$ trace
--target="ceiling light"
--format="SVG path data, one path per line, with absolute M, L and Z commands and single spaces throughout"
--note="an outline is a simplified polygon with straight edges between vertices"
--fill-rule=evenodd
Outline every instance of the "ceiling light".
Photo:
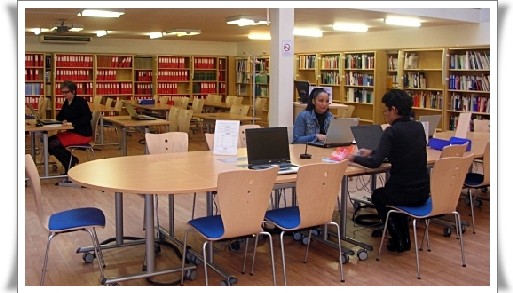
M 47 32 L 51 31 L 49 29 L 41 28 L 32 28 L 30 31 L 37 35 L 38 35 L 42 32 Z
M 186 36 L 190 36 L 197 35 L 201 33 L 201 30 L 187 29 L 174 29 L 165 33 L 165 35 L 175 35 L 178 37 Z
M 232 16 L 226 18 L 226 23 L 229 24 L 236 24 L 240 26 L 253 25 L 258 25 L 267 24 L 269 23 L 266 17 L 256 16 Z
M 318 29 L 314 29 L 310 28 L 311 29 L 298 28 L 294 28 L 293 33 L 294 35 L 299 36 L 317 37 L 321 37 L 323 36 L 323 32 L 322 31 Z
M 102 31 L 97 31 L 96 33 L 97 37 L 101 37 L 107 35 L 108 33 L 108 32 L 104 30 Z
M 271 36 L 269 32 L 251 32 L 248 34 L 248 38 L 252 40 L 271 40 Z
M 385 20 L 385 23 L 391 25 L 411 26 L 412 27 L 420 27 L 421 23 L 419 19 L 414 17 L 394 16 L 387 16 Z
M 160 38 L 164 35 L 163 34 L 162 32 L 150 32 L 149 34 L 149 38 L 152 39 Z
M 338 31 L 355 32 L 367 32 L 368 30 L 368 26 L 364 24 L 354 23 L 334 23 L 332 26 L 333 29 Z
M 55 24 L 54 24 L 50 31 L 55 31 L 59 33 L 72 32 L 79 32 L 83 30 L 84 29 L 83 25 L 77 24 L 65 24 L 62 22 L 63 23 Z
M 125 14 L 124 10 L 109 10 L 91 9 L 84 9 L 83 11 L 78 14 L 78 16 L 84 16 L 103 17 L 118 17 Z

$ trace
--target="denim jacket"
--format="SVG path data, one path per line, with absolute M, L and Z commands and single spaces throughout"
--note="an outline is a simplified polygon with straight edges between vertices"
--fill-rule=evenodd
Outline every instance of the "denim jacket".
M 294 124 L 293 129 L 293 143 L 305 143 L 312 142 L 316 141 L 316 134 L 320 133 L 320 127 L 316 118 L 316 115 L 314 110 L 307 111 L 305 110 L 300 112 Z M 333 118 L 333 115 L 330 111 L 326 111 L 326 118 L 324 123 L 325 133 L 328 130 L 330 123 Z

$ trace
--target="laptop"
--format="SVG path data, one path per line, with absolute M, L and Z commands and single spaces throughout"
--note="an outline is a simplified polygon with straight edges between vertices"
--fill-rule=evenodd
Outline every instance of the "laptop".
M 26 105 L 29 109 L 30 110 L 32 115 L 36 120 L 37 123 L 40 124 L 47 125 L 62 124 L 62 121 L 61 121 L 54 119 L 41 119 L 39 115 L 30 103 L 26 103 Z
M 433 137 L 434 134 L 439 123 L 441 119 L 441 115 L 428 115 L 424 116 L 419 116 L 418 122 L 428 122 L 429 127 L 428 130 L 428 136 L 429 138 Z
M 138 120 L 156 120 L 157 118 L 151 116 L 139 114 L 138 115 L 133 105 L 128 103 L 125 104 L 128 114 L 130 115 L 131 119 Z
M 288 138 L 287 127 L 268 127 L 264 128 L 250 128 L 245 130 L 248 165 L 248 169 L 262 169 L 271 167 L 276 165 L 280 167 L 278 174 L 293 174 L 297 173 L 299 167 L 296 165 L 291 163 Z
M 372 150 L 377 150 L 379 146 L 379 142 L 382 134 L 383 134 L 383 130 L 381 125 L 363 125 L 361 126 L 351 126 L 351 130 L 354 136 L 358 149 L 363 149 L 361 148 Z
M 359 118 L 340 118 L 338 119 L 333 119 L 330 123 L 330 125 L 327 132 L 325 141 L 320 141 L 310 142 L 307 144 L 314 146 L 325 148 L 329 148 L 343 146 L 347 146 L 353 144 L 354 136 L 351 130 L 351 126 L 357 126 L 359 122 Z

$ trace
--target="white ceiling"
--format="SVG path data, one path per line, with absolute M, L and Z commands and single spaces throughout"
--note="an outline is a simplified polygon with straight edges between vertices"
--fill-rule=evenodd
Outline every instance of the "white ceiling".
M 241 42 L 248 41 L 247 34 L 251 31 L 269 31 L 269 27 L 265 25 L 238 27 L 240 26 L 226 24 L 226 18 L 230 16 L 246 15 L 268 17 L 268 9 L 264 8 L 126 8 L 123 16 L 116 18 L 78 17 L 78 12 L 82 10 L 78 8 L 25 8 L 25 29 L 27 35 L 33 35 L 30 28 L 51 28 L 53 24 L 63 22 L 67 25 L 77 24 L 85 26 L 81 33 L 63 33 L 72 35 L 95 36 L 96 31 L 107 30 L 110 34 L 102 38 L 143 39 L 149 39 L 148 32 L 165 32 L 175 28 L 186 29 L 197 29 L 202 31 L 201 35 L 180 37 L 181 39 L 207 41 Z M 488 10 L 467 8 L 379 9 L 316 8 L 294 8 L 294 25 L 299 28 L 316 27 L 324 31 L 324 35 L 342 34 L 331 30 L 331 24 L 338 21 L 342 22 L 362 22 L 369 26 L 369 32 L 396 30 L 402 29 L 401 27 L 385 25 L 382 19 L 387 15 L 418 15 L 423 22 L 422 27 L 440 26 L 467 23 L 476 23 L 483 20 L 487 21 Z M 164 39 L 172 39 L 178 37 L 168 36 Z

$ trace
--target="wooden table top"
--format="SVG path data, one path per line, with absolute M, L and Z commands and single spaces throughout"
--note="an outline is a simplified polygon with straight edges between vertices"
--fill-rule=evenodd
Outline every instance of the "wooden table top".
M 34 132 L 45 131 L 64 130 L 73 129 L 73 126 L 69 125 L 55 124 L 39 126 L 36 126 L 37 122 L 36 123 L 36 119 L 25 119 L 25 131 Z
M 106 121 L 109 121 L 113 123 L 122 127 L 144 127 L 151 126 L 168 125 L 169 123 L 170 122 L 164 119 L 144 120 L 139 120 L 133 119 L 129 116 L 109 116 L 102 118 Z
M 127 103 L 131 104 L 135 107 L 147 110 L 156 111 L 169 111 L 173 106 L 173 105 L 165 103 L 142 104 L 137 103 L 137 101 L 131 100 L 129 101 L 123 101 L 123 103 Z
M 197 113 L 193 114 L 193 117 L 196 118 L 207 120 L 237 120 L 244 121 L 261 120 L 261 119 L 262 118 L 243 115 L 227 112 L 217 112 L 213 113 Z
M 115 107 L 104 105 L 106 104 L 97 104 L 89 102 L 88 105 L 91 111 L 96 112 L 94 111 L 107 112 L 119 112 L 122 110 L 120 109 L 116 109 Z

